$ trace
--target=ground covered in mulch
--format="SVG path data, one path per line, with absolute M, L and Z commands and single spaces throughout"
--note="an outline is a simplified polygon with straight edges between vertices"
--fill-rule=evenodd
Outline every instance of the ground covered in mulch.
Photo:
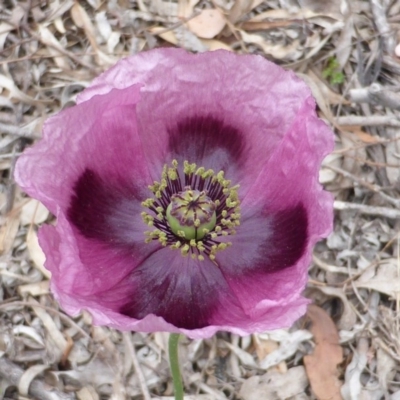
M 237 399 L 400 400 L 400 263 L 399 256 L 400 182 L 399 178 L 400 138 L 400 46 L 400 2 L 385 0 L 170 0 L 78 0 L 33 0 L 29 1 L 3 0 L 0 5 L 0 281 L 0 397 L 6 399 L 77 400 L 172 399 L 172 390 L 166 353 L 167 334 L 124 333 L 91 325 L 91 316 L 85 313 L 73 319 L 66 315 L 49 292 L 49 273 L 43 268 L 44 256 L 37 242 L 37 230 L 40 225 L 54 220 L 47 210 L 35 200 L 27 198 L 15 185 L 12 178 L 16 159 L 24 148 L 40 138 L 43 121 L 50 115 L 73 104 L 77 94 L 97 75 L 122 57 L 155 47 L 174 46 L 197 52 L 219 49 L 262 55 L 287 69 L 292 69 L 310 85 L 317 102 L 320 115 L 336 132 L 336 149 L 323 163 L 320 180 L 335 197 L 335 228 L 329 238 L 316 246 L 305 295 L 314 301 L 306 316 L 291 328 L 244 337 L 221 333 L 208 340 L 182 340 L 180 351 L 187 398 L 203 400 Z

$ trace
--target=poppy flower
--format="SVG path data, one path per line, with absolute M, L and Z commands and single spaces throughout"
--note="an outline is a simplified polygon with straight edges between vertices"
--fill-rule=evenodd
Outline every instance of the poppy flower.
M 46 256 L 45 266 L 52 272 L 51 289 L 63 308 L 73 316 L 84 308 L 92 314 L 94 323 L 124 330 L 181 332 L 192 338 L 208 337 L 220 329 L 241 335 L 288 326 L 305 312 L 307 301 L 301 295 L 307 280 L 307 272 L 314 244 L 330 232 L 333 218 L 332 196 L 324 191 L 318 181 L 318 172 L 322 158 L 333 148 L 333 133 L 316 115 L 315 104 L 309 89 L 293 72 L 285 70 L 259 56 L 241 55 L 220 51 L 193 55 L 179 49 L 156 49 L 123 59 L 99 77 L 79 95 L 76 106 L 60 112 L 45 122 L 42 140 L 22 154 L 17 164 L 15 178 L 25 192 L 42 202 L 57 218 L 56 225 L 45 225 L 40 229 L 39 240 Z

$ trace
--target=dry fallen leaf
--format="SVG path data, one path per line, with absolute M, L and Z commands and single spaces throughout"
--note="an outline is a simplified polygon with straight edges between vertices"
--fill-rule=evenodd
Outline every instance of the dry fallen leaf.
M 0 50 L 1 52 L 4 48 L 4 45 L 8 35 L 14 28 L 10 23 L 6 22 L 1 22 L 0 25 Z
M 101 51 L 97 43 L 97 39 L 98 35 L 92 22 L 91 19 L 85 9 L 77 2 L 70 9 L 72 19 L 76 26 L 84 30 L 86 36 L 90 43 L 92 47 L 95 51 L 98 57 L 98 61 L 101 65 L 105 66 L 109 66 L 115 63 L 116 59 L 112 58 L 111 56 L 107 55 Z
M 307 9 L 312 10 L 312 11 L 317 13 L 332 14 L 336 14 L 340 15 L 341 13 L 340 9 L 341 3 L 340 1 L 336 0 L 337 1 L 327 0 L 299 0 L 299 3 L 302 8 L 303 9 Z
M 345 126 L 341 125 L 342 129 L 354 133 L 357 137 L 360 140 L 364 143 L 370 144 L 377 143 L 379 142 L 380 138 L 372 135 L 371 134 L 366 132 L 359 126 Z
M 298 349 L 300 343 L 301 343 L 312 338 L 312 334 L 306 330 L 299 330 L 291 332 L 290 333 L 283 329 L 270 332 L 268 336 L 271 340 L 279 342 L 280 344 L 278 349 L 273 351 L 269 354 L 262 360 L 260 360 L 259 364 L 260 368 L 264 369 L 268 369 L 279 364 L 283 361 L 286 360 L 294 355 Z
M 276 371 L 271 371 L 261 376 L 253 376 L 244 381 L 239 393 L 240 397 L 244 400 L 285 400 L 296 396 L 304 392 L 308 384 L 306 374 L 303 366 L 290 368 L 287 372 L 283 374 Z
M 32 308 L 37 317 L 41 320 L 45 329 L 54 342 L 57 347 L 58 353 L 59 360 L 69 345 L 67 340 L 64 337 L 62 333 L 58 328 L 57 325 L 51 315 L 43 308 L 40 305 L 36 300 L 31 297 L 30 296 L 29 301 L 32 305 Z M 55 352 L 57 350 L 54 348 Z
M 345 373 L 345 380 L 344 384 L 341 389 L 341 393 L 344 400 L 357 400 L 361 398 L 361 394 L 363 387 L 360 378 L 362 373 L 367 365 L 368 360 L 368 356 L 369 346 L 368 339 L 362 337 L 358 340 L 357 349 L 353 353 L 353 357 L 351 361 L 347 366 Z
M 397 185 L 400 179 L 399 160 L 400 145 L 396 139 L 392 141 L 387 143 L 384 150 L 386 163 L 389 164 L 385 167 L 388 178 L 391 185 Z M 391 128 L 387 127 L 385 130 L 385 137 L 392 139 L 396 138 L 398 134 L 398 128 Z
M 357 321 L 357 315 L 349 300 L 342 289 L 328 286 L 319 286 L 321 287 L 316 287 L 316 289 L 328 296 L 333 296 L 340 299 L 343 305 L 343 308 L 340 319 L 337 322 L 337 326 L 339 330 L 344 330 L 348 331 L 353 328 Z
M 232 48 L 223 42 L 219 40 L 213 39 L 200 39 L 200 40 L 204 46 L 208 47 L 208 51 L 213 51 L 223 49 L 223 50 L 232 51 Z
M 254 334 L 253 337 L 253 341 L 257 356 L 259 360 L 263 360 L 271 353 L 279 349 L 279 343 L 268 338 L 263 338 L 262 335 L 258 335 Z M 287 370 L 286 362 L 283 361 L 275 367 L 272 367 L 276 370 L 281 373 L 285 373 Z
M 47 46 L 47 50 L 54 60 L 55 64 L 62 70 L 69 70 L 70 66 L 69 62 L 66 56 L 63 55 L 63 50 L 64 50 L 62 45 L 48 28 L 44 25 L 39 25 L 39 33 L 42 43 Z
M 169 43 L 176 45 L 178 44 L 178 41 L 173 31 L 171 30 L 167 30 L 167 32 L 164 28 L 155 26 L 156 27 L 153 27 L 149 28 L 149 32 L 158 36 Z
M 78 400 L 99 400 L 99 397 L 95 390 L 92 386 L 86 386 L 84 387 L 76 393 L 78 398 Z
M 49 281 L 48 280 L 44 280 L 39 282 L 29 284 L 21 285 L 18 288 L 18 292 L 19 292 L 21 296 L 25 296 L 28 294 L 32 296 L 38 296 L 48 294 L 50 293 Z
M 13 211 L 5 217 L 5 220 L 1 221 L 0 234 L 0 254 L 5 254 L 9 252 L 12 248 L 16 235 L 17 235 L 20 221 L 20 211 Z M 18 210 L 18 208 L 15 209 Z
M 253 9 L 262 3 L 262 0 L 235 0 L 234 4 L 230 10 L 229 15 L 228 17 L 231 22 L 234 23 L 239 20 L 242 16 L 248 13 Z
M 32 260 L 35 267 L 48 279 L 50 279 L 51 275 L 50 271 L 49 271 L 44 267 L 44 263 L 46 258 L 44 253 L 39 244 L 37 233 L 34 229 L 30 229 L 28 232 L 26 241 L 30 259 Z
M 242 364 L 246 366 L 256 368 L 257 366 L 253 356 L 244 350 L 237 346 L 232 345 L 230 342 L 226 341 L 225 344 L 239 359 L 241 363 Z
M 198 395 L 192 395 L 184 396 L 184 400 L 215 400 L 215 399 L 212 395 L 206 394 L 202 394 Z M 169 396 L 165 397 L 160 397 L 161 400 L 173 400 L 176 398 L 174 397 Z
M 190 31 L 197 35 L 200 38 L 209 39 L 213 38 L 221 32 L 225 25 L 226 21 L 223 15 L 219 10 L 215 9 L 204 9 L 195 17 L 189 20 L 187 24 Z
M 377 351 L 376 349 L 377 361 L 377 371 L 378 379 L 382 387 L 387 391 L 389 386 L 391 381 L 393 381 L 396 373 L 396 365 L 395 361 L 386 351 L 379 347 L 378 341 L 376 341 Z
M 343 400 L 340 392 L 341 382 L 338 378 L 338 371 L 337 367 L 343 360 L 343 351 L 339 343 L 339 336 L 335 325 L 329 315 L 321 308 L 315 305 L 309 305 L 306 315 L 311 322 L 310 330 L 314 336 L 316 345 L 313 353 L 304 357 L 304 363 L 306 370 L 313 392 L 318 400 Z
M 30 367 L 25 371 L 21 377 L 19 382 L 18 389 L 20 395 L 26 397 L 28 396 L 29 388 L 31 383 L 36 377 L 50 367 L 47 365 L 42 365 L 38 364 L 40 365 L 35 365 Z
M 200 0 L 178 0 L 178 17 L 181 18 L 187 18 L 191 17 L 194 13 L 194 8 Z
M 287 45 L 277 44 L 270 40 L 265 39 L 264 37 L 258 34 L 249 34 L 243 30 L 239 30 L 242 39 L 245 43 L 249 44 L 253 44 L 259 46 L 265 53 L 270 55 L 276 59 L 280 59 L 297 60 L 302 54 L 301 46 L 298 40 L 293 40 L 293 42 Z
M 383 261 L 377 266 L 376 270 L 370 270 L 363 273 L 360 277 L 355 283 L 355 286 L 359 288 L 365 288 L 374 290 L 385 294 L 394 299 L 400 292 L 400 286 L 399 271 L 398 266 L 397 259 L 392 258 Z
M 76 26 L 84 30 L 85 33 L 92 47 L 96 50 L 98 49 L 95 30 L 92 22 L 85 9 L 77 2 L 75 2 L 70 11 L 72 19 Z
M 36 224 L 40 224 L 44 222 L 49 216 L 49 212 L 45 206 L 37 200 L 33 199 L 29 199 L 26 203 L 22 208 L 20 220 L 22 225 Z
M 200 43 L 206 50 L 211 51 L 222 49 L 232 51 L 232 49 L 224 43 L 218 40 L 212 39 L 199 39 L 192 33 L 191 33 Z M 176 33 L 175 35 L 176 30 L 174 31 L 166 31 L 160 27 L 153 27 L 148 30 L 152 33 L 160 37 L 164 40 L 174 45 L 178 45 L 178 39 Z

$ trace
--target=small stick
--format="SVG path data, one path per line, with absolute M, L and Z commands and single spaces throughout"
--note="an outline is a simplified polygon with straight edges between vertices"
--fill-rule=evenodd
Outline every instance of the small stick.
M 379 195 L 388 202 L 398 208 L 400 208 L 400 199 L 395 199 L 383 192 L 382 193 L 382 188 L 377 185 L 368 182 L 354 175 L 349 172 L 338 167 L 336 167 L 332 165 L 325 165 L 324 167 L 332 170 L 346 177 L 351 179 L 361 185 L 378 194 Z
M 379 83 L 375 83 L 370 86 L 365 88 L 350 89 L 349 95 L 352 102 L 361 103 L 365 103 L 376 104 L 392 109 L 396 110 L 400 110 L 400 95 L 389 88 L 382 87 Z
M 388 208 L 389 207 L 370 206 L 362 204 L 344 202 L 340 201 L 334 201 L 334 209 L 336 210 L 345 211 L 349 210 L 350 211 L 357 211 L 363 214 L 367 215 L 371 215 L 393 219 L 400 219 L 400 210 Z
M 368 88 L 369 96 L 373 102 L 383 106 L 391 109 L 400 110 L 400 95 L 389 88 L 382 87 L 379 83 L 374 83 Z
M 144 375 L 139 362 L 136 355 L 135 349 L 132 343 L 131 337 L 131 333 L 129 332 L 123 332 L 123 337 L 125 344 L 127 347 L 132 359 L 132 361 L 137 378 L 138 376 L 139 383 L 143 396 L 144 400 L 151 400 L 151 396 L 146 383 Z
M 63 55 L 68 57 L 73 60 L 76 64 L 80 65 L 88 69 L 97 75 L 100 72 L 94 66 L 84 60 L 84 58 L 77 56 L 73 52 L 66 50 L 60 46 L 60 47 L 48 42 L 44 41 L 42 37 L 38 34 L 37 34 L 32 30 L 30 28 L 27 24 L 22 24 L 21 27 L 25 32 L 35 39 L 39 41 L 45 45 L 54 49 L 61 53 Z
M 383 125 L 395 127 L 400 127 L 400 120 L 394 116 L 384 115 L 358 116 L 356 115 L 348 115 L 346 116 L 341 116 L 337 118 L 337 123 L 342 126 L 379 126 Z
M 370 2 L 372 13 L 376 27 L 384 42 L 385 49 L 388 53 L 392 54 L 395 46 L 395 42 L 391 28 L 387 20 L 386 12 L 388 8 L 384 5 L 385 1 L 379 0 L 370 0 Z
M 7 124 L 0 122 L 0 131 L 13 136 L 24 137 L 22 138 L 37 139 L 41 137 L 24 127 L 20 127 L 13 125 Z

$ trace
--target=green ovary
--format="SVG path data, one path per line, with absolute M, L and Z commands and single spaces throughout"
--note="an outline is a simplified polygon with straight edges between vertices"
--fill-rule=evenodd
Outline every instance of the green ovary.
M 216 207 L 214 203 L 206 194 L 206 192 L 197 190 L 187 189 L 172 196 L 171 201 L 166 211 L 166 218 L 173 233 L 179 237 L 189 240 L 201 240 L 204 236 L 215 228 L 216 224 Z

